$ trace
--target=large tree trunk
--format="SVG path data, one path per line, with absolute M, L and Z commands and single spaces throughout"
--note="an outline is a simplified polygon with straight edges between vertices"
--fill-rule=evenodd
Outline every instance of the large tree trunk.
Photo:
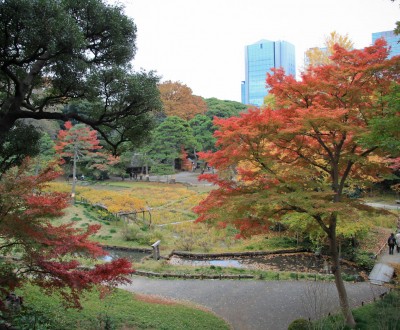
M 12 128 L 14 126 L 17 119 L 15 116 L 8 114 L 3 114 L 1 115 L 0 116 L 0 143 L 3 143 L 4 139 L 7 134 Z M 6 111 L 8 110 L 4 110 L 2 111 Z
M 337 217 L 334 213 L 330 223 L 328 239 L 329 237 L 329 242 L 332 266 L 331 267 L 332 273 L 334 274 L 335 282 L 339 298 L 341 309 L 347 325 L 351 328 L 355 328 L 356 324 L 350 308 L 349 302 L 345 286 L 341 274 L 341 269 L 339 256 L 338 245 L 336 234 L 336 217 Z

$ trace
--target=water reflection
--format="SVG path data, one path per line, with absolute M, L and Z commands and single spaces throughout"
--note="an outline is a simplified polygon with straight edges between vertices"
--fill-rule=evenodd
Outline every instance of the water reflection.
M 120 258 L 124 258 L 132 262 L 139 262 L 145 257 L 150 255 L 150 253 L 148 252 L 132 251 L 114 250 L 108 249 L 104 249 L 110 254 L 108 255 L 103 257 L 102 260 L 106 262 L 111 262 L 112 260 Z

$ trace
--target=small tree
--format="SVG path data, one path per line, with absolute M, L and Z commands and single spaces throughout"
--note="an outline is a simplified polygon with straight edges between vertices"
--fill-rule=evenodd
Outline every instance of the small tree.
M 72 161 L 72 185 L 71 196 L 75 197 L 75 192 L 77 177 L 77 163 L 85 158 L 83 157 L 91 159 L 92 163 L 100 163 L 104 159 L 104 155 L 95 152 L 103 147 L 99 146 L 99 141 L 97 138 L 97 132 L 82 124 L 78 124 L 73 126 L 71 122 L 66 122 L 65 126 L 65 130 L 60 130 L 57 139 L 57 143 L 55 147 L 56 150 L 59 155 Z
M 88 239 L 99 229 L 100 225 L 90 225 L 85 230 L 74 228 L 72 223 L 54 226 L 51 219 L 60 216 L 63 210 L 68 204 L 65 194 L 48 192 L 46 188 L 47 183 L 60 175 L 50 168 L 42 171 L 37 175 L 29 175 L 32 171 L 26 161 L 19 169 L 15 167 L 6 172 L 0 182 L 0 254 L 1 258 L 0 267 L 0 292 L 4 295 L 27 281 L 40 286 L 49 293 L 56 291 L 62 295 L 70 305 L 78 307 L 80 295 L 83 290 L 90 289 L 95 286 L 114 285 L 130 281 L 124 277 L 132 272 L 131 265 L 127 260 L 120 259 L 104 264 L 97 264 L 94 268 L 89 270 L 81 268 L 75 257 L 80 256 L 95 259 L 106 254 L 100 246 Z M 11 257 L 18 257 L 18 261 L 14 261 Z

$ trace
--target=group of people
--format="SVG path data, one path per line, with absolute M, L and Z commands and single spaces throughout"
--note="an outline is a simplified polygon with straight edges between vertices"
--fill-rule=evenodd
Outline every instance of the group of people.
M 394 232 L 393 234 L 392 232 L 387 241 L 389 248 L 389 254 L 392 254 L 393 256 L 395 246 L 396 246 L 397 252 L 400 253 L 400 228 L 395 236 Z

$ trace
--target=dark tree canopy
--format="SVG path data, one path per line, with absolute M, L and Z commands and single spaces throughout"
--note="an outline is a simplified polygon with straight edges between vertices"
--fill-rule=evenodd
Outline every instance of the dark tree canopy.
M 215 144 L 216 140 L 213 135 L 215 130 L 216 130 L 211 119 L 205 115 L 198 115 L 188 122 L 193 131 L 193 135 L 200 144 L 200 151 L 215 151 L 216 149 Z
M 157 86 L 159 78 L 151 72 L 133 73 L 130 63 L 135 54 L 136 27 L 133 21 L 124 14 L 121 6 L 107 4 L 105 0 L 88 0 L 84 1 L 68 0 L 5 0 L 0 3 L 0 143 L 18 120 L 26 118 L 60 120 L 75 120 L 87 124 L 98 131 L 115 152 L 123 142 L 139 138 L 138 130 L 146 132 L 151 125 L 151 112 L 161 108 Z M 61 111 L 71 101 L 79 102 L 86 101 L 77 111 Z
M 247 106 L 239 102 L 227 100 L 222 100 L 215 98 L 209 98 L 205 100 L 207 104 L 208 111 L 207 109 L 206 115 L 212 119 L 215 116 L 221 118 L 228 118 L 234 116 L 238 116 L 242 112 L 247 111 Z
M 3 173 L 14 166 L 21 164 L 26 157 L 35 157 L 40 151 L 40 134 L 34 127 L 18 122 L 8 134 L 4 135 L 3 143 L 0 144 L 0 179 Z
M 174 164 L 174 160 L 180 157 L 181 150 L 184 148 L 189 151 L 193 150 L 198 150 L 199 145 L 196 139 L 194 138 L 192 129 L 187 121 L 177 116 L 170 116 L 153 131 L 149 154 L 152 158 L 158 162 L 163 162 L 169 164 Z

